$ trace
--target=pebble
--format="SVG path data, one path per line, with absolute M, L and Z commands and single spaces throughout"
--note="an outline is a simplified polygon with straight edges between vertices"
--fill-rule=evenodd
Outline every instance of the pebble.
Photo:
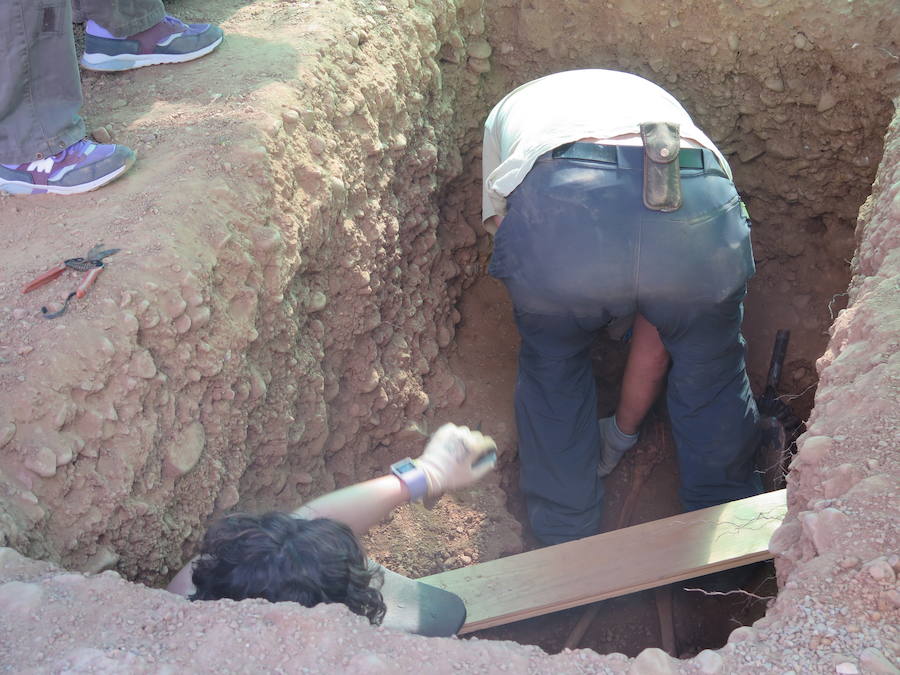
M 727 640 L 728 644 L 739 642 L 756 642 L 758 639 L 758 632 L 753 628 L 749 626 L 742 626 L 732 631 Z
M 871 577 L 879 581 L 884 581 L 892 584 L 896 579 L 896 575 L 890 564 L 884 558 L 880 558 L 867 563 L 863 568 L 867 570 Z
M 380 381 L 380 376 L 378 372 L 375 368 L 371 368 L 368 373 L 367 377 L 363 380 L 360 381 L 360 393 L 369 393 L 377 387 Z
M 173 323 L 174 328 L 178 334 L 183 334 L 190 330 L 192 323 L 190 316 L 187 314 L 181 314 Z
M 160 304 L 160 308 L 169 318 L 174 320 L 183 314 L 187 307 L 187 303 L 178 293 L 172 292 L 174 293 L 167 294 Z
M 310 135 L 307 140 L 307 144 L 311 153 L 316 155 L 320 155 L 324 153 L 327 147 L 324 139 L 319 136 L 314 135 Z
M 300 118 L 305 127 L 310 128 L 315 124 L 316 118 L 316 112 L 310 108 L 300 112 Z
M 776 92 L 783 92 L 785 88 L 783 80 L 779 77 L 772 77 L 768 78 L 764 81 L 764 85 L 769 89 Z
M 136 353 L 132 358 L 130 372 L 132 374 L 145 379 L 153 378 L 157 372 L 156 366 L 149 351 L 143 350 Z
M 215 507 L 220 510 L 225 510 L 235 505 L 239 500 L 239 493 L 237 489 L 234 485 L 226 485 L 220 492 L 215 502 Z
M 311 312 L 319 312 L 327 306 L 327 297 L 322 291 L 315 291 L 310 295 L 308 309 Z
M 832 548 L 835 544 L 841 533 L 846 531 L 848 524 L 848 517 L 842 512 L 829 506 L 816 513 L 805 512 L 799 515 L 804 529 L 810 536 L 818 552 L 822 553 Z
M 674 675 L 676 671 L 672 663 L 672 660 L 666 652 L 658 648 L 647 648 L 638 654 L 627 671 L 628 675 Z
M 491 68 L 489 59 L 481 59 L 474 57 L 470 57 L 468 61 L 468 68 L 475 73 L 483 74 L 489 72 Z
M 707 649 L 700 652 L 693 660 L 695 664 L 699 667 L 699 671 L 704 675 L 715 675 L 722 670 L 724 663 L 722 656 L 713 650 Z
M 10 422 L 3 426 L 0 426 L 0 448 L 2 448 L 10 442 L 15 435 L 17 427 L 16 427 L 15 423 Z
M 194 422 L 184 429 L 168 447 L 166 454 L 167 474 L 173 478 L 188 473 L 198 462 L 205 446 L 206 440 L 204 427 L 198 422 Z
M 818 464 L 831 449 L 833 444 L 833 438 L 826 436 L 810 436 L 804 441 L 797 454 L 796 461 L 803 464 L 814 465 Z
M 93 130 L 92 133 L 93 138 L 99 143 L 104 144 L 108 144 L 112 142 L 112 138 L 111 135 L 105 126 L 100 126 Z
M 25 460 L 25 467 L 41 477 L 48 478 L 55 476 L 57 469 L 57 458 L 55 453 L 50 448 L 42 447 L 34 450 Z
M 889 661 L 887 657 L 875 648 L 870 647 L 863 650 L 860 655 L 859 664 L 866 672 L 881 675 L 900 675 L 900 670 Z
M 488 59 L 492 53 L 492 48 L 488 41 L 483 39 L 475 39 L 469 43 L 467 51 L 470 56 L 479 59 Z
M 732 52 L 736 52 L 739 47 L 739 39 L 736 33 L 731 32 L 727 36 L 727 41 L 729 48 Z
M 886 591 L 881 595 L 887 602 L 895 608 L 900 608 L 900 590 L 891 589 L 891 590 Z

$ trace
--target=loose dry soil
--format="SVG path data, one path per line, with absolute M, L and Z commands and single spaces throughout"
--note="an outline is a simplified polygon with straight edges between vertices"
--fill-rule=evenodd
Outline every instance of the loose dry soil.
M 0 197 L 0 547 L 0 669 L 11 672 L 216 672 L 897 673 L 900 654 L 900 549 L 897 532 L 900 423 L 900 114 L 900 8 L 890 0 L 822 3 L 811 0 L 686 0 L 678 3 L 482 0 L 173 0 L 167 7 L 181 17 L 221 22 L 228 38 L 216 53 L 190 64 L 111 75 L 83 74 L 87 128 L 136 148 L 140 160 L 125 178 L 97 192 L 74 197 Z M 517 338 L 503 288 L 484 274 L 492 242 L 480 225 L 480 125 L 491 106 L 510 88 L 542 74 L 577 67 L 607 67 L 641 74 L 671 90 L 727 154 L 752 215 L 758 273 L 751 283 L 745 323 L 752 385 L 761 392 L 776 329 L 793 332 L 781 392 L 808 425 L 787 477 L 789 514 L 773 541 L 778 598 L 747 608 L 676 599 L 680 660 L 649 646 L 659 644 L 652 597 L 612 600 L 583 644 L 597 648 L 557 653 L 578 612 L 463 640 L 422 638 L 371 627 L 341 607 L 227 601 L 193 604 L 158 589 L 193 552 L 210 518 L 232 509 L 292 508 L 311 496 L 378 474 L 393 460 L 419 451 L 424 432 L 448 420 L 480 427 L 500 444 L 500 470 L 476 489 L 446 499 L 433 511 L 407 506 L 365 540 L 372 556 L 411 577 L 491 559 L 534 546 L 521 524 L 512 404 Z M 604 529 L 614 527 L 635 474 L 651 471 L 630 523 L 666 516 L 678 509 L 672 450 L 650 444 L 612 474 Z M 21 286 L 60 260 L 81 254 L 98 242 L 121 248 L 88 296 L 52 322 L 39 316 L 40 305 L 56 306 L 77 283 L 73 275 L 25 296 Z M 625 349 L 606 339 L 595 350 L 604 411 L 612 408 Z M 727 616 L 749 624 L 732 631 Z

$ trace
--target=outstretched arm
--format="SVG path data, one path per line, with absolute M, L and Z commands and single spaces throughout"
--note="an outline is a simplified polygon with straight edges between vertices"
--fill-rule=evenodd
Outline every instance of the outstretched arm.
M 390 474 L 339 489 L 314 499 L 293 512 L 294 516 L 305 519 L 328 518 L 347 524 L 357 536 L 363 534 L 386 517 L 398 506 L 410 501 L 410 494 L 405 484 L 394 475 Z
M 420 472 L 422 480 L 413 484 L 421 487 L 420 494 L 412 496 L 433 502 L 446 492 L 473 484 L 492 469 L 496 462 L 496 445 L 492 439 L 468 428 L 446 423 L 431 437 L 422 455 L 412 462 L 414 472 Z M 293 516 L 306 519 L 328 518 L 347 524 L 355 534 L 360 535 L 385 518 L 396 507 L 410 500 L 411 495 L 406 483 L 393 473 L 340 489 L 317 498 L 295 510 Z M 172 580 L 166 590 L 183 595 L 190 595 L 194 590 L 191 580 L 194 557 Z
M 468 428 L 445 423 L 430 439 L 422 455 L 411 463 L 407 476 L 412 476 L 409 484 L 392 474 L 346 487 L 315 499 L 296 510 L 293 515 L 303 518 L 330 518 L 346 524 L 359 536 L 386 517 L 397 506 L 411 500 L 424 499 L 432 503 L 446 492 L 473 484 L 493 468 L 496 462 L 496 445 L 492 439 Z M 414 485 L 419 494 L 411 495 L 409 485 Z

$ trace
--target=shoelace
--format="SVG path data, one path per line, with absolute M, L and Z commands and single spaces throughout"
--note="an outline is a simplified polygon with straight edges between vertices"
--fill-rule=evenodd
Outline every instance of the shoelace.
M 170 15 L 166 15 L 163 20 L 164 22 L 173 26 L 177 28 L 182 31 L 188 30 L 189 26 L 179 19 L 175 17 Z

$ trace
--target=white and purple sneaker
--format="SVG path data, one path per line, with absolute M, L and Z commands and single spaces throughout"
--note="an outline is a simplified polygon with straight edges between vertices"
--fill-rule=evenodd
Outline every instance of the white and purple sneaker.
M 203 56 L 214 50 L 223 40 L 223 31 L 217 26 L 209 24 L 187 24 L 172 16 L 166 16 L 163 20 L 146 30 L 124 38 L 117 38 L 93 21 L 87 21 L 84 52 L 80 61 L 82 67 L 89 70 L 108 72 L 129 70 L 151 65 L 186 62 Z
M 16 165 L 0 164 L 0 191 L 16 194 L 78 194 L 96 189 L 118 178 L 134 164 L 136 157 L 134 151 L 125 146 L 113 144 L 98 144 L 84 138 L 53 156 Z

